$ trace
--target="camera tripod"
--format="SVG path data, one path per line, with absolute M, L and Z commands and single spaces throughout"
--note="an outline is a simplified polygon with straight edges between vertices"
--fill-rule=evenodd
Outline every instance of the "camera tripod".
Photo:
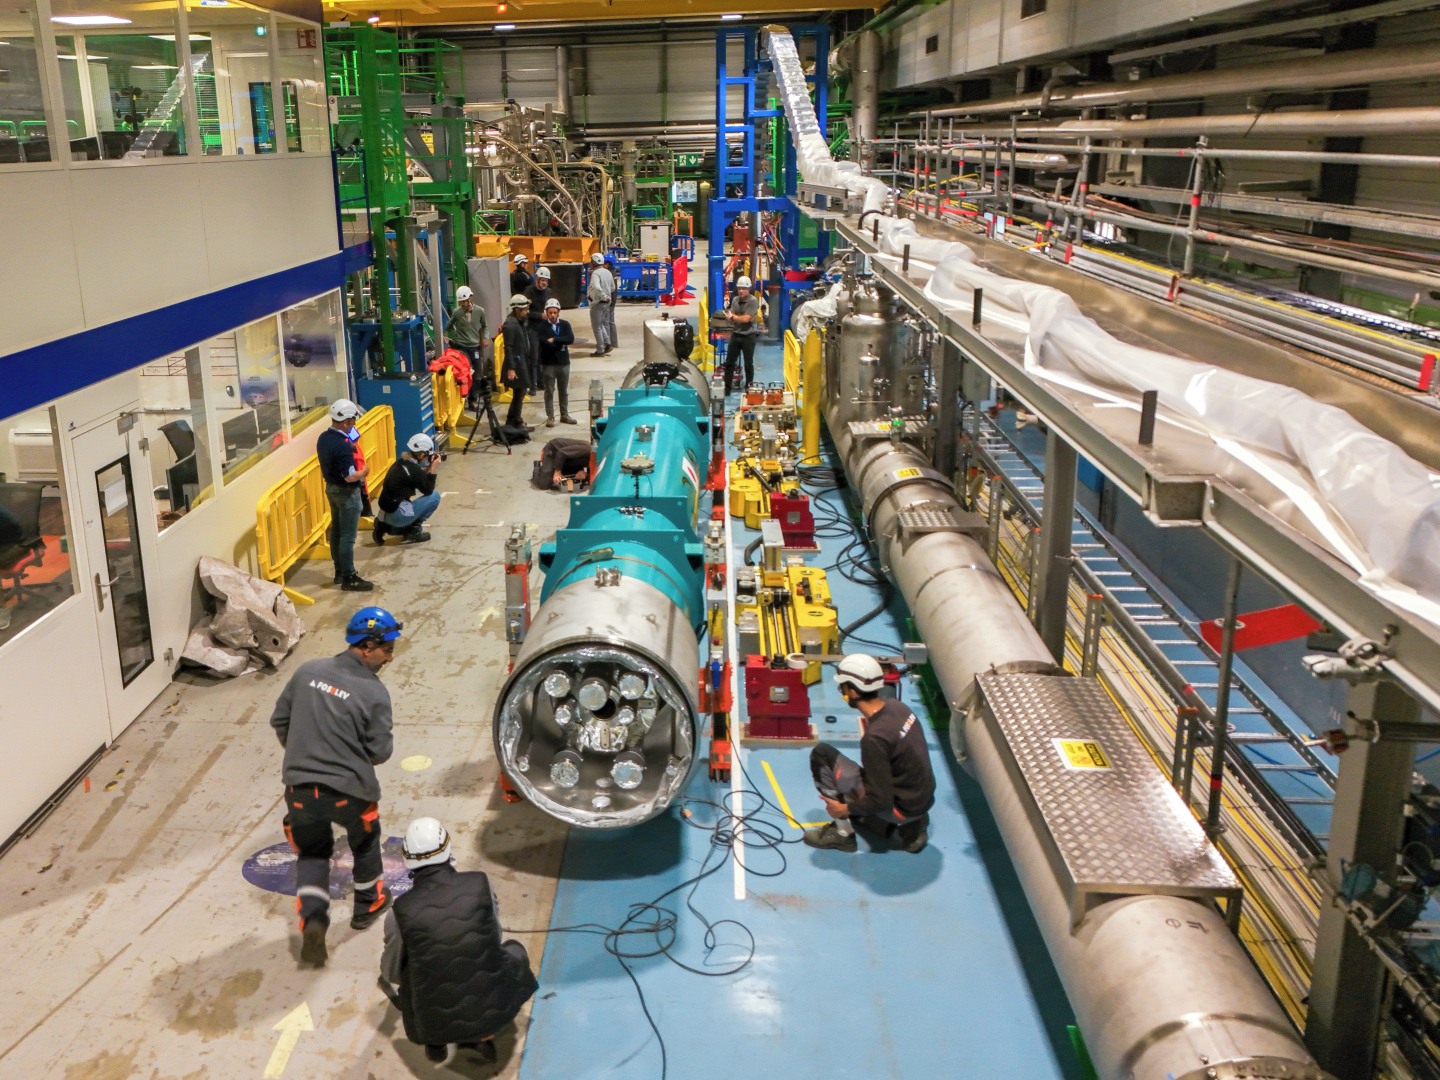
M 479 390 L 480 408 L 476 408 L 474 424 L 461 451 L 462 454 L 466 454 L 475 440 L 482 418 L 488 422 L 492 442 L 499 443 L 505 447 L 508 456 L 512 453 L 510 441 L 499 421 L 493 406 L 491 391 L 487 388 Z

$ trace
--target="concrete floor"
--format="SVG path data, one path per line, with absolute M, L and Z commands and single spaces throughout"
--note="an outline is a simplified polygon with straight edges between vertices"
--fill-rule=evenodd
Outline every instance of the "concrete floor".
M 379 924 L 360 934 L 348 929 L 349 899 L 337 902 L 326 969 L 300 969 L 293 897 L 255 887 L 241 875 L 245 860 L 283 841 L 279 781 L 282 752 L 267 722 L 274 700 L 299 662 L 340 651 L 340 629 L 354 608 L 373 602 L 393 611 L 407 627 L 394 662 L 383 674 L 395 704 L 395 754 L 380 770 L 384 834 L 398 838 L 411 816 L 435 815 L 451 829 L 459 867 L 490 872 L 508 927 L 548 927 L 567 830 L 530 807 L 502 802 L 491 743 L 490 710 L 506 669 L 502 545 L 513 521 L 537 524 L 544 540 L 567 518 L 565 498 L 529 487 L 530 466 L 546 436 L 586 430 L 539 427 L 533 443 L 513 453 L 452 453 L 439 475 L 443 499 L 426 546 L 376 549 L 362 531 L 356 566 L 378 585 L 374 594 L 344 594 L 330 586 L 330 562 L 302 563 L 290 582 L 318 602 L 300 610 L 310 631 L 280 670 L 213 684 L 200 680 L 173 683 L 95 765 L 88 794 L 78 787 L 34 835 L 0 860 L 0 894 L 10 897 L 0 918 L 0 938 L 10 959 L 0 971 L 0 1080 L 216 1080 L 263 1075 L 281 1036 L 276 1025 L 304 1004 L 314 1027 L 300 1034 L 283 1076 L 370 1080 L 438 1075 L 400 1030 L 398 1015 L 375 984 L 382 935 Z M 610 393 L 640 355 L 641 322 L 657 313 L 650 306 L 626 305 L 616 314 L 622 346 L 607 359 L 591 359 L 577 342 L 572 363 L 572 411 L 583 416 L 588 382 L 599 376 Z M 529 1011 L 500 1045 L 501 1063 L 464 1075 L 515 1077 Z M 578 338 L 589 339 L 588 312 L 568 312 Z M 525 937 L 538 968 L 545 936 Z M 544 422 L 539 401 L 526 406 L 527 420 Z M 695 318 L 694 303 L 676 313 Z

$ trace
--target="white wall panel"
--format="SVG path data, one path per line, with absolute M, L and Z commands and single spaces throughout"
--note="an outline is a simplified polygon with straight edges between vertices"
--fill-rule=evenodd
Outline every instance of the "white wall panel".
M 16 171 L 0 175 L 0 204 L 8 207 L 11 226 L 7 231 L 4 257 L 0 259 L 0 296 L 4 297 L 0 326 L 0 355 L 85 329 L 79 272 L 68 226 L 66 188 L 60 170 L 43 170 L 35 172 Z
M 0 203 L 18 224 L 6 241 L 4 259 L 0 259 L 0 297 L 4 297 L 5 313 L 0 319 L 0 356 L 335 254 L 338 249 L 329 154 L 304 154 L 255 160 L 219 159 L 0 173 Z
M 201 162 L 127 167 L 74 169 L 65 174 L 70 196 L 62 228 L 69 232 L 68 238 L 54 237 L 58 248 L 67 238 L 75 248 L 87 328 L 133 316 L 207 291 L 208 273 L 199 177 Z
M 208 162 L 198 172 L 211 291 L 331 255 L 338 246 L 330 155 L 306 154 L 292 160 L 276 157 Z
M 492 49 L 480 50 L 467 50 L 464 55 L 464 84 L 466 101 L 472 103 L 492 103 L 503 101 L 502 81 L 501 51 Z
M 526 106 L 542 109 L 546 104 L 555 105 L 556 89 L 555 69 L 556 53 L 554 47 L 535 47 L 531 48 L 506 48 L 505 53 L 505 80 L 506 96 Z

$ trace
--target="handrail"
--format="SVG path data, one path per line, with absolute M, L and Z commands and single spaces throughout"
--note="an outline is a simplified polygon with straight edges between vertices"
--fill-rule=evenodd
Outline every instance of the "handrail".
M 317 457 L 311 456 L 261 496 L 256 509 L 256 536 L 260 577 L 283 585 L 285 574 L 317 544 L 324 540 L 330 525 L 330 508 Z M 371 469 L 366 481 L 367 490 L 372 494 L 378 493 L 386 473 L 395 460 L 394 413 L 388 405 L 367 410 L 356 425 L 360 435 L 358 443 Z M 311 599 L 287 587 L 286 594 L 300 603 L 314 603 Z

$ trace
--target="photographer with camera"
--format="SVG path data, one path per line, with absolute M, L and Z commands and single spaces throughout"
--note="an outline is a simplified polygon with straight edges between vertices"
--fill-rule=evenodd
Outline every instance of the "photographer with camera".
M 394 533 L 402 537 L 403 543 L 418 543 L 428 541 L 431 537 L 422 524 L 439 506 L 441 497 L 435 490 L 438 469 L 443 457 L 436 449 L 432 437 L 418 432 L 408 440 L 407 449 L 391 467 L 384 478 L 372 536 L 377 546 L 383 545 L 387 534 Z

